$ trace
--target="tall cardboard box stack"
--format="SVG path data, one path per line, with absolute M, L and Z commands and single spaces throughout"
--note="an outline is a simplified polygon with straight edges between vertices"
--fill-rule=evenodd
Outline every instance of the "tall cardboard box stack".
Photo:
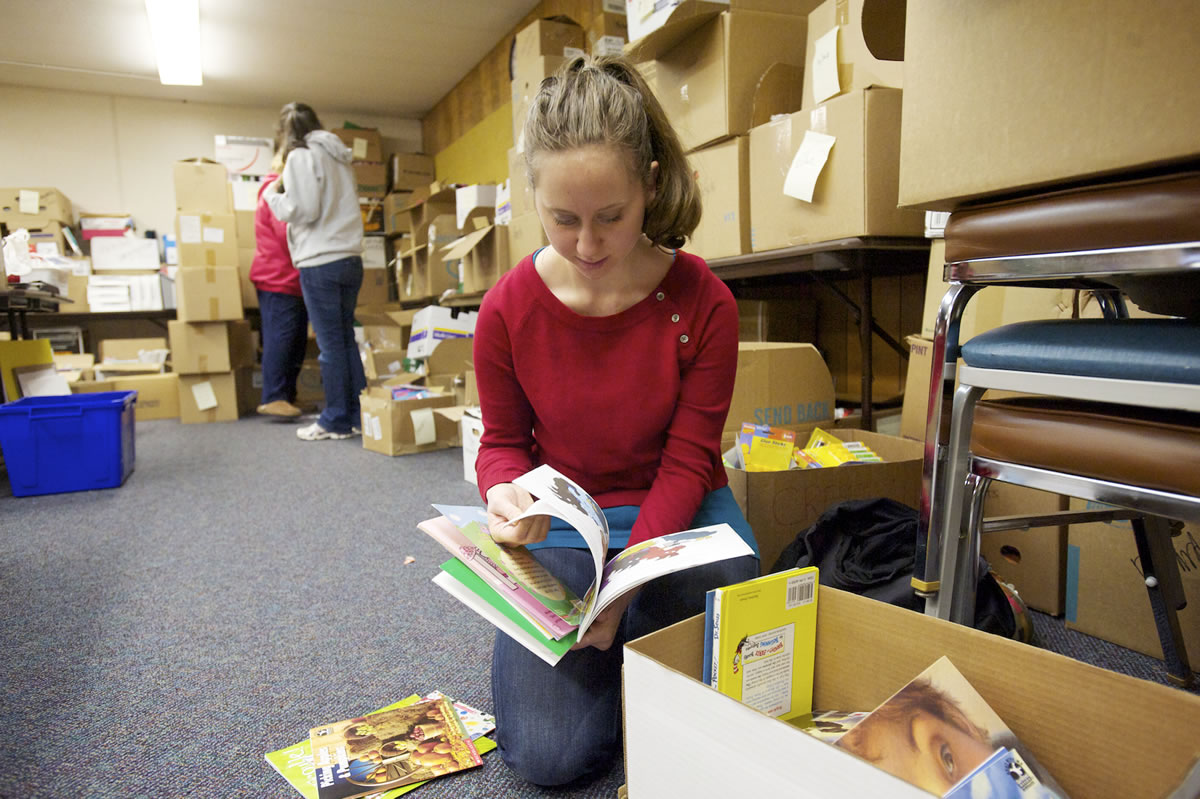
M 175 164 L 176 232 L 179 251 L 179 268 L 176 274 L 177 319 L 168 325 L 173 370 L 179 375 L 179 405 L 181 422 L 195 423 L 237 420 L 240 414 L 236 369 L 253 366 L 255 359 L 248 323 L 243 320 L 243 298 L 239 267 L 237 228 L 232 189 L 225 166 L 205 159 L 192 159 Z
M 462 235 L 458 225 L 456 187 L 435 182 L 421 189 L 413 191 L 408 202 L 396 211 L 395 224 L 400 236 L 396 243 L 406 247 L 396 253 L 396 275 L 398 298 L 402 301 L 425 301 L 435 299 L 448 289 L 457 287 L 457 275 L 450 274 L 441 260 L 441 250 Z
M 254 208 L 234 208 L 238 258 L 237 264 L 243 308 L 258 308 L 257 290 L 249 277 L 256 247 L 255 212 Z

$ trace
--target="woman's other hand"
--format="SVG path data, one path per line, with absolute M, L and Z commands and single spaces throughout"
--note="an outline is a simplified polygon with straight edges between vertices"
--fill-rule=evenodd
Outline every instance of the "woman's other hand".
M 508 545 L 525 545 L 543 541 L 547 536 L 550 525 L 550 517 L 542 514 L 514 521 L 534 502 L 533 498 L 527 491 L 512 483 L 502 483 L 492 486 L 487 493 L 487 513 L 489 533 L 496 542 Z

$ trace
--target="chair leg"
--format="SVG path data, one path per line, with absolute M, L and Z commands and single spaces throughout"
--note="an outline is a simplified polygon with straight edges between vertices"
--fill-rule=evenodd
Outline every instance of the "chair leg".
M 1169 679 L 1178 685 L 1189 687 L 1194 679 L 1188 658 L 1177 613 L 1185 603 L 1175 550 L 1170 540 L 1170 522 L 1162 517 L 1150 516 L 1131 520 L 1142 570 L 1162 648 Z
M 963 509 L 960 515 L 958 558 L 949 619 L 962 625 L 975 626 L 976 596 L 979 578 L 979 567 L 984 503 L 991 479 L 968 472 L 965 482 Z

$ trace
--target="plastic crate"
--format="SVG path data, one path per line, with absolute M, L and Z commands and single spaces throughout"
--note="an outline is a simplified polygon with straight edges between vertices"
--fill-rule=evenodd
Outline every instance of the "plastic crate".
M 14 497 L 119 487 L 134 469 L 135 453 L 134 408 L 137 391 L 120 391 L 23 398 L 0 406 L 0 442 Z

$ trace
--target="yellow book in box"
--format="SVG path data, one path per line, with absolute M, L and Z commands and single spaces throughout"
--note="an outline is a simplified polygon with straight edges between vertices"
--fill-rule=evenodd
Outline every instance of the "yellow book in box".
M 709 633 L 705 645 L 704 681 L 719 691 L 767 714 L 785 721 L 802 724 L 811 716 L 817 616 L 818 570 L 815 566 L 780 572 L 710 591 L 707 597 L 706 618 Z

